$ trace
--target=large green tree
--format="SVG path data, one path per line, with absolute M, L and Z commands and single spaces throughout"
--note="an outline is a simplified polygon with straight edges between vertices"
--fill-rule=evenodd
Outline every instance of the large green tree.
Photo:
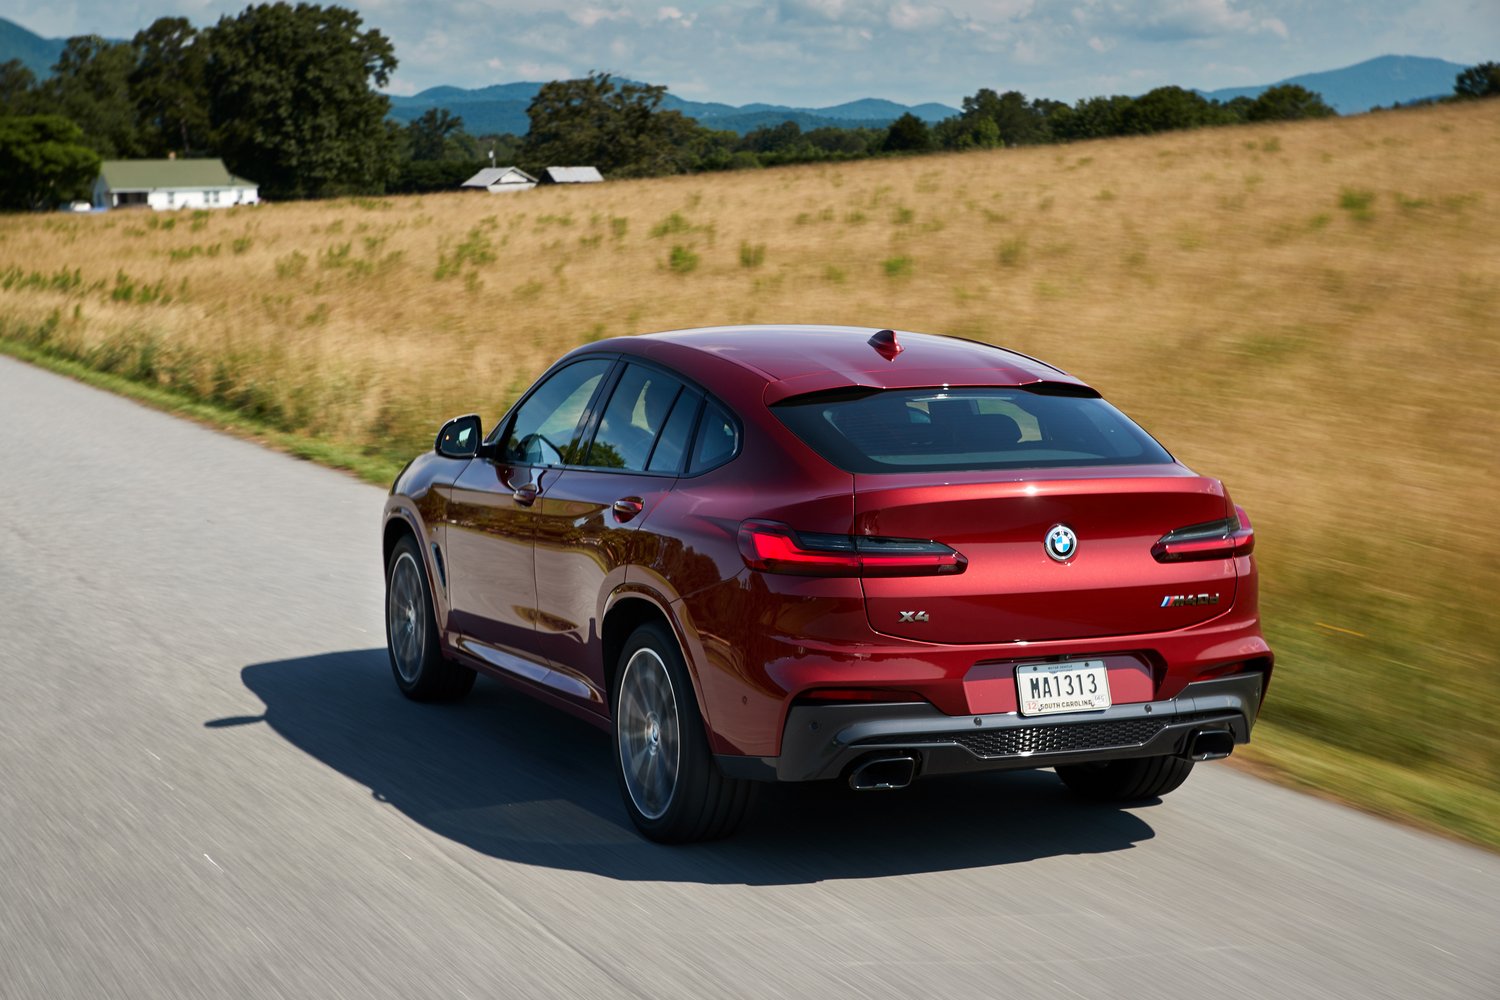
M 191 153 L 209 148 L 209 112 L 204 76 L 206 51 L 199 34 L 186 18 L 162 17 L 136 35 L 133 41 L 136 59 L 135 66 L 129 78 L 130 91 L 140 125 L 141 141 L 147 155 L 161 158 L 171 152 Z
M 207 49 L 204 73 L 217 149 L 232 171 L 257 182 L 269 198 L 294 198 L 382 192 L 397 167 L 397 129 L 385 121 L 390 101 L 371 87 L 385 85 L 397 64 L 392 44 L 379 30 L 363 30 L 360 15 L 342 7 L 279 2 L 248 7 L 236 17 L 225 17 L 205 32 Z
M 1299 85 L 1285 84 L 1271 87 L 1261 93 L 1250 105 L 1245 116 L 1250 121 L 1279 121 L 1324 118 L 1336 116 L 1337 112 L 1325 103 L 1321 95 Z
M 0 207 L 11 209 L 51 208 L 63 201 L 84 196 L 98 172 L 101 160 L 99 154 L 85 144 L 81 129 L 68 119 L 54 115 L 0 117 Z
M 36 80 L 31 70 L 18 59 L 12 59 L 0 64 L 0 112 L 9 115 L 22 115 L 32 113 L 35 98 Z
M 480 156 L 478 142 L 465 131 L 463 118 L 444 108 L 431 108 L 408 124 L 403 131 L 408 155 L 412 161 L 476 160 Z
M 1134 99 L 1121 113 L 1120 126 L 1124 134 L 1149 134 L 1164 131 L 1227 123 L 1231 118 L 1223 109 L 1196 93 L 1177 86 L 1163 86 Z
M 594 72 L 581 79 L 551 82 L 543 86 L 526 110 L 531 124 L 522 149 L 522 160 L 536 166 L 589 165 L 616 176 L 651 176 L 685 172 L 699 163 L 710 134 L 679 112 L 660 109 L 666 87 L 629 83 L 619 86 L 610 74 Z
M 909 112 L 897 119 L 889 125 L 883 144 L 883 150 L 894 152 L 918 152 L 930 150 L 935 146 L 932 131 L 925 121 Z
M 1127 117 L 1135 103 L 1133 98 L 1122 95 L 1081 98 L 1073 107 L 1063 107 L 1056 110 L 1049 116 L 1049 129 L 1054 138 L 1065 140 L 1080 140 L 1098 138 L 1123 134 Z
M 68 118 L 81 128 L 84 143 L 107 158 L 139 156 L 144 152 L 129 89 L 129 79 L 135 65 L 134 50 L 130 43 L 108 41 L 98 36 L 89 35 L 69 38 L 54 68 L 54 74 L 40 86 L 36 107 Z
M 1455 95 L 1464 99 L 1500 96 L 1500 63 L 1492 62 L 1485 62 L 1465 69 L 1457 75 L 1454 88 Z

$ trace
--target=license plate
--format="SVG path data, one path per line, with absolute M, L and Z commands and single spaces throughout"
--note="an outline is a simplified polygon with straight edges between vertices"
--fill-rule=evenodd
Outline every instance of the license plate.
M 1016 671 L 1020 715 L 1027 716 L 1106 709 L 1111 706 L 1107 670 L 1102 660 L 1019 665 Z

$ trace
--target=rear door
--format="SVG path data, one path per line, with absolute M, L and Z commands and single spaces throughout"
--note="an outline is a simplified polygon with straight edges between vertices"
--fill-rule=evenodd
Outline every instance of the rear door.
M 607 402 L 602 405 L 595 432 L 574 463 L 545 488 L 536 508 L 537 643 L 557 676 L 567 679 L 570 692 L 606 710 L 600 629 L 603 599 L 625 581 L 627 567 L 646 561 L 642 553 L 651 549 L 650 538 L 642 538 L 658 503 L 676 484 L 703 398 L 670 372 L 633 362 L 623 369 Z

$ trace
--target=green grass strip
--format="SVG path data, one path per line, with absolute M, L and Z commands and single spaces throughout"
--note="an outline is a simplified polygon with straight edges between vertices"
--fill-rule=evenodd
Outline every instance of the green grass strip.
M 193 420 L 198 423 L 257 442 L 287 454 L 325 466 L 349 472 L 372 484 L 389 487 L 406 460 L 379 455 L 369 455 L 346 445 L 278 430 L 227 407 L 218 406 L 118 375 L 100 372 L 80 363 L 0 336 L 0 353 L 142 403 L 156 409 Z
M 1395 819 L 1500 851 L 1500 790 L 1472 783 L 1461 775 L 1440 771 L 1418 771 L 1340 747 L 1280 726 L 1269 720 L 1260 720 L 1254 729 L 1254 742 L 1235 754 L 1249 769 L 1289 786 L 1320 793 L 1379 816 Z M 1274 700 L 1276 689 L 1273 681 L 1270 698 Z

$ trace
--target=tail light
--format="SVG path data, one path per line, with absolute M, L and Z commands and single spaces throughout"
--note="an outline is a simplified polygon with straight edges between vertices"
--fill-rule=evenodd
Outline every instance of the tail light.
M 1177 562 L 1207 560 L 1249 555 L 1254 550 L 1254 533 L 1248 515 L 1242 507 L 1235 506 L 1235 517 L 1222 520 L 1183 527 L 1170 532 L 1152 546 L 1152 555 L 1158 562 Z
M 765 572 L 795 575 L 833 577 L 878 577 L 919 576 L 962 573 L 968 563 L 964 556 L 942 543 L 926 540 L 798 532 L 779 522 L 750 519 L 741 525 L 738 535 L 739 548 L 747 567 Z

